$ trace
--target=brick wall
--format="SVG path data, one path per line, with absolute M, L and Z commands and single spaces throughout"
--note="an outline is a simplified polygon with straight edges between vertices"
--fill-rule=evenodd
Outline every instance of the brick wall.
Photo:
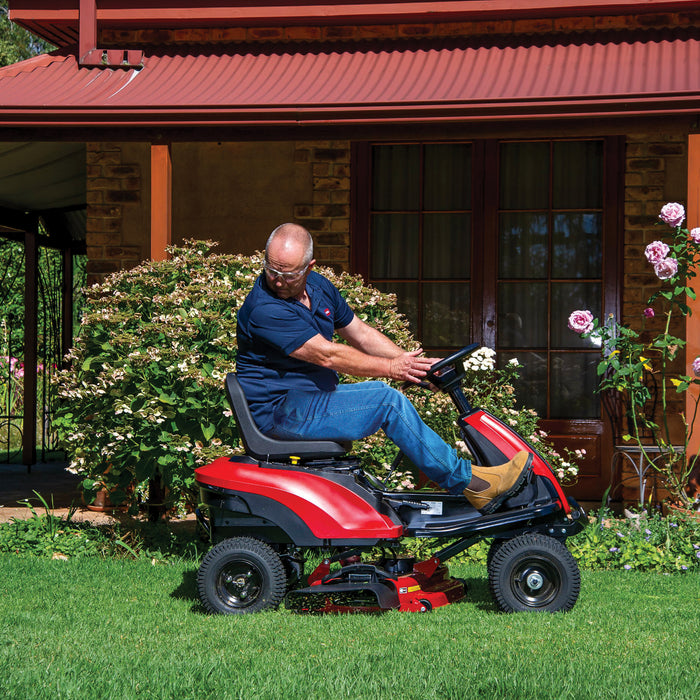
M 88 285 L 100 282 L 107 274 L 132 267 L 139 263 L 142 257 L 141 246 L 123 245 L 123 207 L 129 204 L 140 205 L 142 184 L 140 166 L 122 162 L 122 151 L 120 145 L 109 143 L 87 143 L 87 217 L 86 232 Z
M 643 319 L 642 314 L 648 299 L 661 285 L 644 255 L 645 245 L 670 233 L 670 229 L 658 219 L 661 207 L 671 200 L 686 204 L 687 138 L 685 134 L 658 134 L 635 134 L 627 136 L 625 184 L 623 322 L 641 333 L 643 339 L 647 341 L 664 330 L 666 318 L 663 312 L 667 308 L 658 300 L 653 304 L 656 314 L 653 319 Z M 639 479 L 627 457 L 621 457 L 619 464 L 621 468 L 621 496 L 624 503 L 637 503 L 639 496 Z M 668 414 L 673 442 L 678 442 L 681 436 L 679 413 L 685 410 L 684 398 L 669 384 L 667 388 Z M 667 495 L 653 469 L 649 469 L 645 498 L 655 503 L 661 502 Z M 685 322 L 676 313 L 669 332 L 681 338 L 685 336 Z M 670 369 L 675 372 L 685 373 L 685 354 L 681 351 Z M 661 424 L 662 419 L 660 402 L 661 386 L 658 391 L 656 423 Z
M 299 203 L 295 206 L 294 215 L 295 221 L 309 230 L 314 239 L 315 257 L 319 264 L 329 266 L 338 271 L 349 270 L 350 222 L 350 141 L 315 141 L 297 143 L 295 153 L 296 162 L 310 162 L 313 181 L 312 201 Z
M 624 283 L 622 321 L 636 330 L 642 331 L 644 338 L 650 338 L 663 330 L 665 322 L 663 300 L 657 300 L 654 304 L 656 315 L 653 319 L 642 319 L 642 312 L 649 297 L 660 288 L 661 284 L 644 254 L 646 245 L 669 234 L 670 229 L 659 221 L 658 216 L 663 205 L 669 201 L 677 201 L 684 204 L 687 193 L 687 183 L 684 177 L 687 167 L 687 136 L 683 134 L 668 135 L 658 134 L 635 134 L 627 136 L 625 188 Z M 672 322 L 671 333 L 683 337 L 685 322 L 676 314 Z M 677 371 L 682 371 L 685 365 L 680 353 Z

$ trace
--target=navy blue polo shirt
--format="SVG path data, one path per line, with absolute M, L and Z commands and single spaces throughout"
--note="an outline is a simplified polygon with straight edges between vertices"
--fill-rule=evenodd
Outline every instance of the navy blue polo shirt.
M 345 327 L 352 321 L 354 314 L 335 286 L 321 275 L 311 270 L 306 281 L 306 291 L 310 298 L 311 308 L 294 299 L 279 299 L 268 286 L 264 273 L 260 276 L 238 312 L 237 325 L 238 354 L 236 371 L 254 418 L 261 431 L 268 432 L 273 428 L 273 410 L 291 390 L 311 390 L 332 391 L 338 383 L 338 374 L 331 369 L 292 358 L 290 354 L 318 333 L 330 341 L 336 329 Z

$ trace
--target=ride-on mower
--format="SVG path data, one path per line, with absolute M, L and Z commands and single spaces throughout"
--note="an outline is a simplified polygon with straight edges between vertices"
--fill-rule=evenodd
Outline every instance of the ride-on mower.
M 464 359 L 479 347 L 475 343 L 434 364 L 426 379 L 451 397 L 459 412 L 458 425 L 475 464 L 499 465 L 525 449 L 534 456 L 525 486 L 492 514 L 483 515 L 462 497 L 435 490 L 395 491 L 361 469 L 358 459 L 348 455 L 348 446 L 331 441 L 286 441 L 269 438 L 257 429 L 235 374 L 227 374 L 227 387 L 246 456 L 223 457 L 195 471 L 200 493 L 199 521 L 214 544 L 202 561 L 197 577 L 199 596 L 209 613 L 249 613 L 277 607 L 283 601 L 288 609 L 298 612 L 371 612 L 387 610 L 426 611 L 465 599 L 464 583 L 450 576 L 445 561 L 485 538 L 492 538 L 487 564 L 489 586 L 498 608 L 503 611 L 566 611 L 575 604 L 581 587 L 578 565 L 563 542 L 583 528 L 584 512 L 573 499 L 567 498 L 544 458 L 527 442 L 490 413 L 470 405 L 460 386 L 465 376 Z M 439 538 L 446 543 L 428 559 L 420 561 L 398 555 L 403 537 Z M 326 556 L 303 583 L 304 556 L 314 551 Z M 363 561 L 362 554 L 374 552 L 375 561 Z

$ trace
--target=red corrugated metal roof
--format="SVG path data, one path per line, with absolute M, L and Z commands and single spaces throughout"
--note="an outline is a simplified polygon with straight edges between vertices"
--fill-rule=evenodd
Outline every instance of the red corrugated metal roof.
M 388 121 L 415 121 L 535 118 L 549 116 L 681 113 L 700 110 L 700 40 L 694 36 L 677 38 L 653 35 L 624 40 L 611 38 L 573 43 L 469 47 L 443 44 L 389 45 L 384 49 L 360 47 L 298 47 L 293 51 L 252 49 L 220 54 L 169 53 L 145 56 L 142 69 L 80 68 L 72 55 L 41 56 L 0 70 L 0 123 L 6 126 L 139 124 L 144 125 L 251 125 L 317 123 L 380 123 Z

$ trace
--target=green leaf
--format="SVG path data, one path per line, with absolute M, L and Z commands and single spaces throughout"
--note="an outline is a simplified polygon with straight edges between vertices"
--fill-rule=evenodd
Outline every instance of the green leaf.
M 207 424 L 202 424 L 201 427 L 202 433 L 205 439 L 208 441 L 214 436 L 216 429 L 212 422 Z

